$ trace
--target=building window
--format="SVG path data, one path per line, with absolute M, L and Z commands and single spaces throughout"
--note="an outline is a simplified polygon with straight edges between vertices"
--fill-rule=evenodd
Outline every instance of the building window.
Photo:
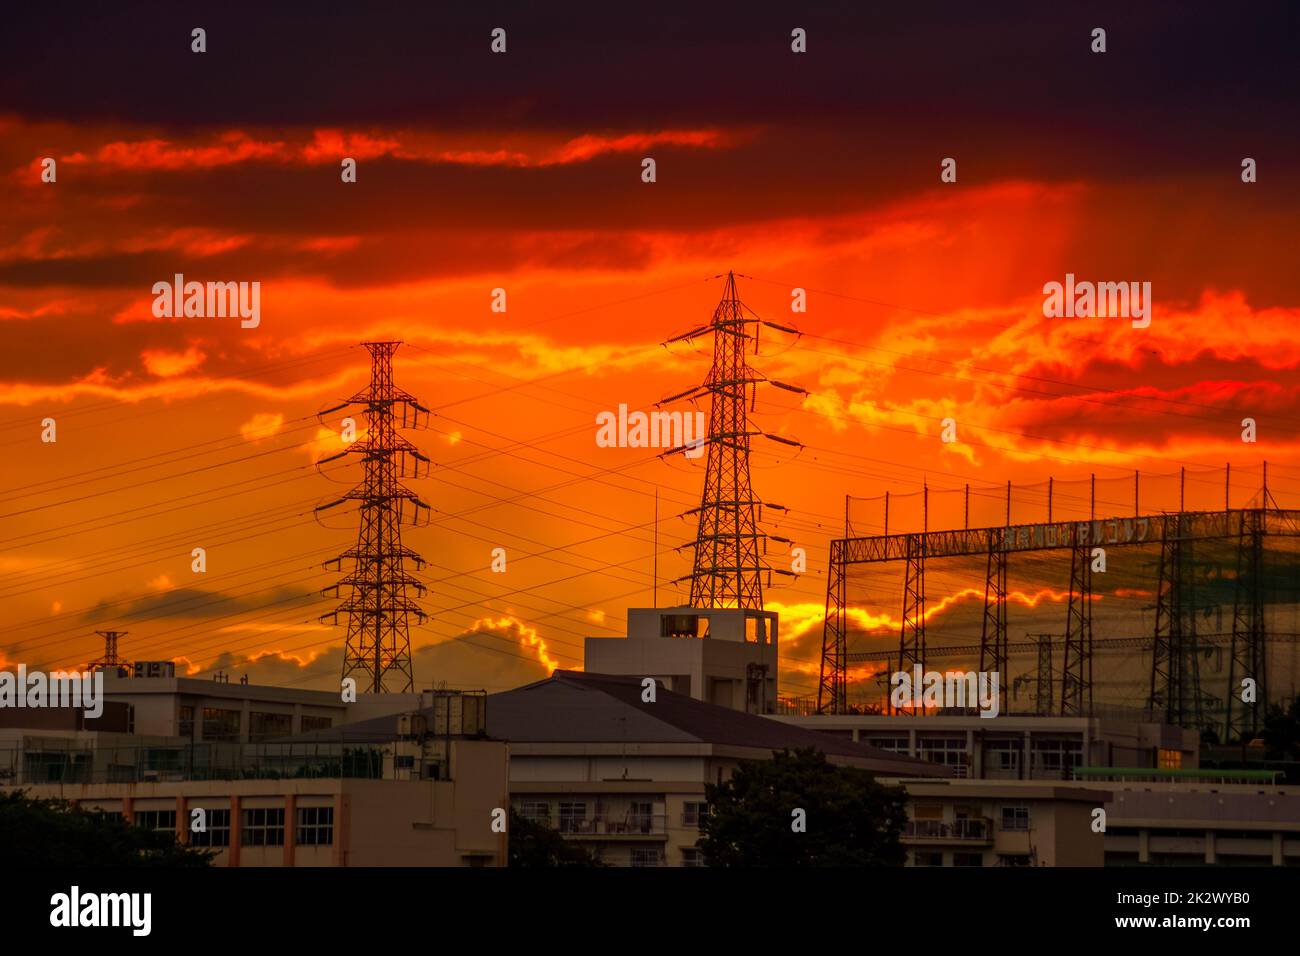
M 663 861 L 662 852 L 657 848 L 632 848 L 630 863 L 631 867 L 656 867 L 661 866 Z
M 910 752 L 909 740 L 908 736 L 882 736 L 862 738 L 861 742 L 876 748 L 894 753 L 906 754 Z
M 301 732 L 304 733 L 328 729 L 332 728 L 332 717 L 325 716 L 303 715 L 301 719 Z
M 977 853 L 953 853 L 953 867 L 982 867 L 984 864 L 983 854 Z
M 246 847 L 267 846 L 284 846 L 285 808 L 251 808 L 243 810 L 243 826 L 241 840 L 241 845 Z
M 292 715 L 283 713 L 259 712 L 250 712 L 250 741 L 259 741 L 282 736 L 289 736 L 292 732 Z
M 1056 740 L 1035 740 L 1032 746 L 1033 774 L 1056 779 L 1066 779 L 1073 768 L 1083 765 L 1082 752 L 1082 741 L 1078 739 L 1060 739 Z
M 682 867 L 704 867 L 704 862 L 702 852 L 699 848 L 683 848 L 681 851 Z
M 193 831 L 192 814 L 191 810 L 191 820 L 190 845 L 197 847 L 221 848 L 230 846 L 230 835 L 231 811 L 227 809 L 205 809 L 205 832 Z
M 682 826 L 699 828 L 708 812 L 708 806 L 706 802 L 700 801 L 685 801 L 683 807 Z
M 333 844 L 334 826 L 334 808 L 329 806 L 320 807 L 300 807 L 297 811 L 297 844 L 301 846 L 328 846 Z
M 1032 863 L 1029 855 L 1012 854 L 998 854 L 998 866 L 1028 866 Z
M 1160 749 L 1158 756 L 1158 765 L 1159 769 L 1181 769 L 1182 765 L 1182 753 L 1176 750 Z
M 134 813 L 134 824 L 139 827 L 150 830 L 176 832 L 176 810 L 142 810 Z
M 239 740 L 241 715 L 239 711 L 233 710 L 204 707 L 202 717 L 202 736 L 205 741 L 220 741 L 235 742 Z
M 532 822 L 551 827 L 551 816 L 550 805 L 548 801 L 530 800 L 521 801 L 519 812 L 522 817 Z
M 984 765 L 986 773 L 994 775 L 1018 775 L 1020 767 L 1022 752 L 1022 741 L 1003 738 L 988 741 L 985 745 L 985 756 Z
M 944 864 L 944 856 L 942 852 L 934 852 L 914 851 L 913 856 L 913 865 L 917 867 L 942 867 Z
M 179 709 L 178 735 L 182 737 L 193 737 L 195 732 L 195 707 L 192 705 L 181 705 Z
M 559 801 L 559 832 L 564 833 L 572 833 L 585 832 L 587 828 L 587 806 L 585 802 L 579 801 Z
M 1029 808 L 1024 806 L 1009 806 L 1001 808 L 1001 818 L 1000 829 L 1005 831 L 1012 830 L 1028 830 L 1030 826 L 1030 815 Z
M 651 832 L 653 827 L 653 804 L 648 801 L 631 801 L 627 818 L 627 832 L 647 834 Z
M 951 767 L 961 767 L 966 764 L 967 744 L 965 737 L 937 738 L 930 738 L 922 737 L 918 742 L 918 756 L 924 760 Z

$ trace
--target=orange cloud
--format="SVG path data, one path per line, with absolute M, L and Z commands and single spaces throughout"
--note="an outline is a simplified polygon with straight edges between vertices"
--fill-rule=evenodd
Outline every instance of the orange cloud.
M 99 165 L 132 170 L 162 170 L 171 171 L 195 168 L 204 169 L 250 161 L 285 157 L 286 146 L 281 142 L 268 142 L 255 140 L 241 132 L 235 131 L 219 135 L 217 143 L 205 146 L 178 146 L 169 140 L 155 139 L 132 141 L 118 141 L 105 144 L 96 151 L 93 161 Z M 68 163 L 72 156 L 63 160 Z
M 160 378 L 168 378 L 186 373 L 198 367 L 204 360 L 205 354 L 196 347 L 189 347 L 184 353 L 179 353 L 162 350 L 150 350 L 142 353 L 141 358 L 146 369 L 150 374 Z
M 251 419 L 240 426 L 240 433 L 246 441 L 257 442 L 272 437 L 280 432 L 286 419 L 282 413 L 257 413 Z
M 625 153 L 664 145 L 715 149 L 729 147 L 755 138 L 756 130 L 726 131 L 712 127 L 601 134 L 587 134 L 566 138 L 550 133 L 496 136 L 488 146 L 484 134 L 453 136 L 419 130 L 397 130 L 386 132 L 347 132 L 340 129 L 313 129 L 309 138 L 301 132 L 293 139 L 259 139 L 241 130 L 229 130 L 212 137 L 195 137 L 188 141 L 161 138 L 115 139 L 91 149 L 65 153 L 57 159 L 60 164 L 137 171 L 176 171 L 209 169 L 249 162 L 304 163 L 313 165 L 335 163 L 346 157 L 360 161 L 388 157 L 417 162 L 483 166 L 542 167 L 582 163 L 608 153 Z M 41 157 L 35 157 L 14 174 L 24 185 L 40 184 Z
M 546 641 L 540 637 L 536 629 L 511 616 L 505 616 L 496 619 L 488 618 L 476 620 L 467 631 L 473 633 L 496 630 L 514 630 L 517 634 L 517 640 L 520 647 L 531 654 L 552 673 L 561 663 L 548 655 Z

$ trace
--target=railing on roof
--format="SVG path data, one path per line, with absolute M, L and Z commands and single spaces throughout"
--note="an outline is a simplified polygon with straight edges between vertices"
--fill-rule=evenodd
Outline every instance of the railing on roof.
M 90 747 L 63 740 L 54 743 L 29 739 L 23 744 L 0 745 L 0 786 L 51 784 L 145 783 L 214 780 L 331 778 L 382 779 L 385 772 L 385 749 L 378 746 L 331 744 L 270 744 L 202 743 L 99 746 Z
M 1124 782 L 1178 782 L 1259 784 L 1276 785 L 1278 778 L 1283 775 L 1280 771 L 1258 770 L 1231 770 L 1207 768 L 1138 768 L 1116 767 L 1078 767 L 1073 769 L 1073 780 Z
M 780 715 L 805 716 L 817 713 L 817 702 L 815 694 L 805 696 L 778 696 L 775 706 L 775 714 Z
M 928 820 L 916 820 L 907 822 L 901 835 L 903 839 L 920 840 L 987 842 L 991 840 L 991 821 L 986 818 L 969 818 L 952 821 Z

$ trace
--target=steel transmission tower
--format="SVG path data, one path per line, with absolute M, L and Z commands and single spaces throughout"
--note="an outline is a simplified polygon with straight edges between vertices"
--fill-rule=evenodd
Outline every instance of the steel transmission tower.
M 797 330 L 759 319 L 739 300 L 734 273 L 728 272 L 722 298 L 710 323 L 666 341 L 665 345 L 713 335 L 713 362 L 705 382 L 659 403 L 710 395 L 706 473 L 700 507 L 686 514 L 698 513 L 691 584 L 690 607 L 763 609 L 763 573 L 794 574 L 769 567 L 764 561 L 767 536 L 760 529 L 762 502 L 754 494 L 750 480 L 749 455 L 752 438 L 757 435 L 800 448 L 799 443 L 752 428 L 748 415 L 759 384 L 765 382 L 789 391 L 806 394 L 806 389 L 767 379 L 749 366 L 746 355 L 751 348 L 757 353 L 759 327 L 766 326 L 797 335 Z M 666 454 L 681 453 L 687 446 L 671 449 Z M 771 509 L 786 510 L 779 505 L 767 504 Z
M 92 673 L 101 670 L 111 671 L 124 669 L 130 671 L 132 664 L 119 656 L 118 649 L 118 641 L 120 637 L 126 636 L 127 632 L 123 631 L 103 630 L 95 633 L 104 638 L 105 647 L 103 657 L 87 663 L 86 670 Z
M 1071 582 L 1068 602 L 1061 690 L 1061 716 L 1092 716 L 1094 707 L 1093 675 L 1092 578 L 1091 551 L 1087 545 L 1076 544 L 1071 550 Z
M 997 673 L 1004 675 L 1009 673 L 1008 629 L 1007 616 L 1007 550 L 1000 545 L 999 536 L 990 531 L 987 562 L 986 585 L 980 648 L 980 671 L 984 673 Z M 1002 676 L 999 683 L 1000 692 L 999 711 L 1007 714 L 1007 680 Z
M 1249 740 L 1255 736 L 1262 724 L 1260 715 L 1267 710 L 1267 651 L 1263 596 L 1263 535 L 1265 510 L 1243 510 L 1239 514 L 1238 552 L 1228 684 L 1225 702 L 1225 743 L 1235 740 Z M 1256 682 L 1256 699 L 1252 705 L 1241 700 L 1241 680 L 1249 677 Z
M 1203 725 L 1203 702 L 1200 685 L 1195 618 L 1195 596 L 1188 576 L 1195 574 L 1189 514 L 1178 513 L 1166 521 L 1161 541 L 1150 694 L 1148 706 L 1150 711 L 1172 725 L 1200 729 Z
M 318 513 L 349 501 L 357 501 L 360 521 L 356 546 L 324 564 L 326 570 L 342 570 L 346 561 L 351 569 L 340 581 L 321 592 L 338 598 L 346 588 L 346 596 L 335 610 L 322 616 L 320 621 L 337 624 L 340 614 L 348 618 L 342 677 L 358 676 L 358 687 L 375 692 L 411 692 L 413 685 L 409 630 L 412 617 L 420 624 L 427 617 L 408 592 L 420 598 L 427 588 L 410 573 L 422 569 L 424 560 L 401 542 L 402 524 L 426 524 L 430 508 L 398 479 L 424 477 L 430 462 L 397 429 L 427 426 L 428 412 L 411 394 L 393 385 L 392 357 L 401 342 L 363 342 L 371 357 L 371 379 L 368 387 L 322 415 L 356 405 L 366 418 L 366 432 L 341 453 L 320 460 L 321 466 L 350 454 L 360 456 L 364 472 L 362 481 L 343 497 L 315 509 Z

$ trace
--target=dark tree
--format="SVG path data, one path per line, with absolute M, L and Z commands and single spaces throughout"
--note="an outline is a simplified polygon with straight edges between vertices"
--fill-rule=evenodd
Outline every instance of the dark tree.
M 567 840 L 555 830 L 520 815 L 512 808 L 509 816 L 508 861 L 510 867 L 587 867 L 603 865 L 584 848 Z
M 1300 695 L 1291 700 L 1285 709 L 1279 705 L 1271 706 L 1265 716 L 1262 736 L 1270 758 L 1288 760 L 1300 759 Z
M 701 825 L 699 845 L 707 865 L 746 867 L 798 866 L 902 866 L 906 856 L 898 838 L 907 820 L 903 790 L 879 785 L 867 770 L 830 764 L 822 752 L 812 749 L 776 752 L 771 760 L 743 761 L 728 782 L 705 787 L 710 811 Z M 806 832 L 795 832 L 793 810 L 805 811 Z
M 0 869 L 34 865 L 83 867 L 106 866 L 135 866 L 162 867 L 211 865 L 212 852 L 179 845 L 174 834 L 149 830 L 127 824 L 121 818 L 100 812 L 83 811 L 62 800 L 29 798 L 21 791 L 0 795 Z

